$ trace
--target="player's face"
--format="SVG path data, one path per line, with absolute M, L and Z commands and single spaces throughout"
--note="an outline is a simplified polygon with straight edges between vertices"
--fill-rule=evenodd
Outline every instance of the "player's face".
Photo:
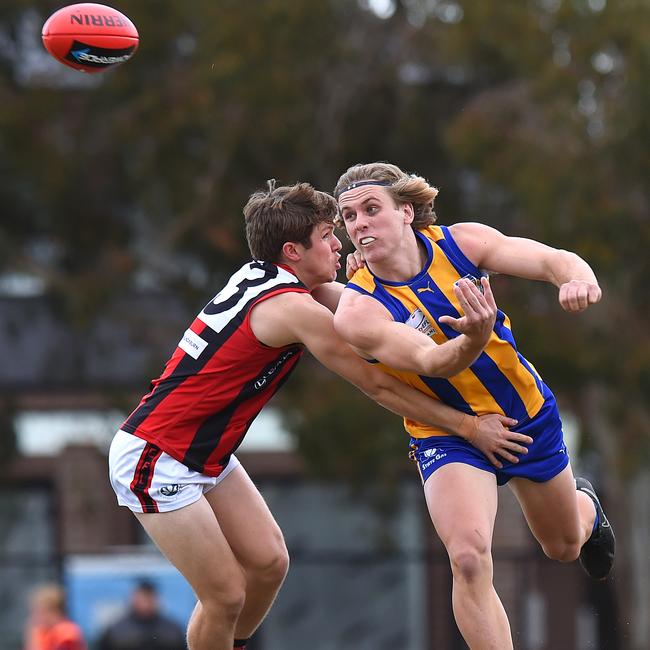
M 409 225 L 412 220 L 408 211 L 410 206 L 397 206 L 386 188 L 367 185 L 343 192 L 339 198 L 339 207 L 348 236 L 354 245 L 363 255 L 367 262 L 380 263 L 392 254 L 401 241 L 405 226 Z
M 334 224 L 326 222 L 322 222 L 314 227 L 310 238 L 311 248 L 302 248 L 302 255 L 301 266 L 309 288 L 328 282 L 334 281 L 341 266 L 339 262 L 340 258 L 341 243 L 334 233 Z

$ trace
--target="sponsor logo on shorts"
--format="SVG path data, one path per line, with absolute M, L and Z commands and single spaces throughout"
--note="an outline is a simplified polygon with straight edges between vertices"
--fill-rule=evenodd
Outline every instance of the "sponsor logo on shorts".
M 194 359 L 198 359 L 200 355 L 207 346 L 208 342 L 201 338 L 198 334 L 194 333 L 191 329 L 187 329 L 183 336 L 178 344 L 178 346 Z
M 438 461 L 446 457 L 447 453 L 441 451 L 436 448 L 426 449 L 421 452 L 423 458 L 427 459 L 426 461 L 421 463 L 421 469 L 424 470 Z
M 164 496 L 171 497 L 176 495 L 184 489 L 185 485 L 175 484 L 170 484 L 161 487 L 159 491 Z

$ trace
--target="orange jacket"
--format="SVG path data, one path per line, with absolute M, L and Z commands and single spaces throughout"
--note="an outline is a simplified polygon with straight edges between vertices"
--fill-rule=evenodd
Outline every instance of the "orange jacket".
M 87 650 L 87 646 L 85 642 L 80 628 L 74 623 L 67 620 L 63 620 L 49 628 L 37 627 L 33 628 L 30 633 L 26 650 Z

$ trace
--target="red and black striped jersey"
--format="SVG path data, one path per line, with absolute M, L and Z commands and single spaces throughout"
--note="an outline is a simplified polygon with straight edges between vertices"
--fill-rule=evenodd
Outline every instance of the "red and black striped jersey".
M 253 261 L 246 264 L 232 276 L 226 285 L 200 313 L 184 334 L 160 377 L 152 382 L 151 389 L 123 424 L 122 429 L 152 443 L 191 469 L 213 476 L 219 474 L 243 439 L 253 420 L 288 377 L 302 354 L 303 348 L 298 344 L 277 348 L 261 344 L 250 329 L 250 313 L 253 306 L 261 301 L 283 292 L 308 292 L 307 288 L 286 268 L 267 262 Z

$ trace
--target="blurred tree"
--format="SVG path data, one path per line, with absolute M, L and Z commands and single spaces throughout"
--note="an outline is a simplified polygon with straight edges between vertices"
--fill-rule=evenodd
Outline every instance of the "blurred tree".
M 633 527 L 633 476 L 648 471 L 650 456 L 650 415 L 647 398 L 650 388 L 650 341 L 645 334 L 650 304 L 647 282 L 650 237 L 648 171 L 650 167 L 648 97 L 650 7 L 645 3 L 617 3 L 587 0 L 579 2 L 500 3 L 499 7 L 476 3 L 463 3 L 463 18 L 442 36 L 434 27 L 423 26 L 421 37 L 435 34 L 441 56 L 478 75 L 485 69 L 485 86 L 474 91 L 446 128 L 446 140 L 455 160 L 478 177 L 470 201 L 488 209 L 475 216 L 515 234 L 535 237 L 558 247 L 574 250 L 589 260 L 599 276 L 605 294 L 601 304 L 577 319 L 559 310 L 554 289 L 533 287 L 528 283 L 494 281 L 499 301 L 511 313 L 524 354 L 529 355 L 568 408 L 580 416 L 583 450 L 595 449 L 600 462 L 599 481 L 621 532 L 617 576 L 635 581 L 644 562 L 625 533 Z M 623 609 L 635 612 L 629 589 L 617 589 Z M 504 190 L 510 202 L 506 215 L 502 213 L 503 196 L 494 189 Z M 505 299 L 498 293 L 504 283 Z
M 108 74 L 89 77 L 63 68 L 45 54 L 37 38 L 43 19 L 61 4 L 52 0 L 5 0 L 0 11 L 0 199 L 3 205 L 0 271 L 26 271 L 42 278 L 69 326 L 83 328 L 117 295 L 130 290 L 169 290 L 184 295 L 194 311 L 246 255 L 240 210 L 249 193 L 273 176 L 286 183 L 306 179 L 327 190 L 350 163 L 385 158 L 424 175 L 442 189 L 437 206 L 441 222 L 480 219 L 512 234 L 534 237 L 580 253 L 592 263 L 604 288 L 604 302 L 577 319 L 561 312 L 552 287 L 498 278 L 494 282 L 499 302 L 513 317 L 520 344 L 567 405 L 580 416 L 586 446 L 597 449 L 607 465 L 607 492 L 623 516 L 626 480 L 649 465 L 650 437 L 647 396 L 650 391 L 650 341 L 646 334 L 650 302 L 646 282 L 650 236 L 648 209 L 650 55 L 647 36 L 650 20 L 649 3 L 596 0 L 504 0 L 498 3 L 416 0 L 385 2 L 334 0 L 248 2 L 195 0 L 190 4 L 144 0 L 123 0 L 117 4 L 138 25 L 143 42 L 132 62 Z M 391 474 L 398 457 L 379 409 L 349 406 L 355 394 L 312 372 L 306 382 L 290 382 L 285 404 L 304 453 L 320 471 L 365 472 L 364 455 Z M 396 424 L 395 443 L 407 448 Z

